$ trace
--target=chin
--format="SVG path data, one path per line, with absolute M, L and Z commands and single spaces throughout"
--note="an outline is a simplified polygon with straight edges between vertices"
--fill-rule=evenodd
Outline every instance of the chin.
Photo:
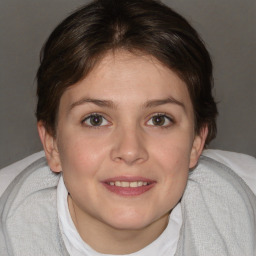
M 113 229 L 122 230 L 129 230 L 133 231 L 140 230 L 150 225 L 152 223 L 145 223 L 141 221 L 136 221 L 132 220 L 127 222 L 121 222 L 123 223 L 117 222 L 111 223 L 111 227 L 115 228 Z
M 112 214 L 112 215 L 109 222 L 107 223 L 111 226 L 116 229 L 135 230 L 139 230 L 144 228 L 148 226 L 155 221 L 155 218 L 147 216 L 145 215 L 148 215 L 144 212 L 139 214 L 140 213 L 125 212 L 127 213 L 119 214 Z

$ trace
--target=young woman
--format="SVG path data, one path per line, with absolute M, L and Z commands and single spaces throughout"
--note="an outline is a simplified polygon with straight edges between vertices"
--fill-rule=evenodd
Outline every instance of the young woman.
M 47 162 L 41 158 L 21 174 L 6 191 L 1 200 L 2 227 L 0 239 L 2 255 L 187 255 L 255 255 L 255 224 L 256 198 L 246 184 L 228 168 L 206 157 L 199 158 L 204 147 L 215 137 L 217 108 L 212 95 L 212 64 L 207 50 L 196 32 L 183 17 L 159 2 L 151 0 L 107 1 L 97 0 L 83 7 L 64 20 L 51 34 L 43 49 L 38 74 L 38 103 L 37 108 L 38 130 L 45 151 Z

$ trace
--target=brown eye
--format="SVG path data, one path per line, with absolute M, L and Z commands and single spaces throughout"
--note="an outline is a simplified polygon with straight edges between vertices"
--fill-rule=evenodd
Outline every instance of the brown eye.
M 93 126 L 98 126 L 102 124 L 102 116 L 94 115 L 90 117 L 90 124 Z
M 162 114 L 157 114 L 159 115 L 156 115 L 150 118 L 150 119 L 147 123 L 147 125 L 154 126 L 166 127 L 171 126 L 169 125 L 173 123 L 173 122 L 172 118 L 171 118 L 167 116 Z
M 84 123 L 88 126 L 92 126 L 94 127 L 107 125 L 108 123 L 108 121 L 102 116 L 98 114 L 93 114 L 84 119 L 83 123 Z
M 164 116 L 156 116 L 152 117 L 152 123 L 157 126 L 160 126 L 164 125 L 166 120 L 165 121 L 166 117 Z

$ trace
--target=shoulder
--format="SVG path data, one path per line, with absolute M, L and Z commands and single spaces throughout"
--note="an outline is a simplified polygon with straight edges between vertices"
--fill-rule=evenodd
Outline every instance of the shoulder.
M 248 186 L 241 177 L 236 174 L 231 168 L 213 159 L 202 155 L 196 168 L 191 171 L 185 191 L 181 201 L 182 215 L 183 221 L 179 243 L 178 250 L 183 255 L 254 255 L 256 249 L 255 245 L 256 227 L 255 218 L 256 220 L 256 197 Z M 184 248 L 188 248 L 188 252 L 183 253 Z
M 38 159 L 27 167 L 16 176 L 7 188 L 3 194 L 0 199 L 0 209 L 2 213 L 2 218 L 7 218 L 6 214 L 13 215 L 16 210 L 21 208 L 25 205 L 28 198 L 30 200 L 36 196 L 40 198 L 40 194 L 45 193 L 49 190 L 51 190 L 56 187 L 58 183 L 59 177 L 50 170 L 44 157 Z
M 4 197 L 9 200 L 13 197 L 17 198 L 18 197 L 27 197 L 32 194 L 49 187 L 56 186 L 58 181 L 58 175 L 52 173 L 48 166 L 45 158 L 42 157 L 33 162 L 18 174 L 11 182 L 7 188 L 2 195 L 1 202 Z
M 255 201 L 256 198 L 249 186 L 246 183 L 243 178 L 239 175 L 232 169 L 228 166 L 214 159 L 207 156 L 201 156 L 199 162 L 197 166 L 190 174 L 188 182 L 188 188 L 196 187 L 200 187 L 200 191 L 206 193 L 213 193 L 217 198 L 218 194 L 220 198 L 230 197 L 235 196 L 237 202 L 239 197 L 240 199 L 242 196 L 244 201 L 247 197 L 248 198 Z
M 215 160 L 220 163 L 228 167 L 240 177 L 241 177 L 254 193 L 256 195 L 256 159 L 255 157 L 240 153 L 233 152 L 220 150 L 216 150 L 208 149 L 203 152 L 203 155 Z
M 0 199 L 0 224 L 2 233 L 0 236 L 4 237 L 5 242 L 0 242 L 1 243 L 5 243 L 14 254 L 25 253 L 29 247 L 31 252 L 37 248 L 30 247 L 35 243 L 41 246 L 40 248 L 54 248 L 59 249 L 54 245 L 61 243 L 59 237 L 57 209 L 57 187 L 59 179 L 59 175 L 57 175 L 50 170 L 44 157 L 35 161 L 21 172 L 11 183 L 5 191 Z M 27 239 L 20 239 L 20 234 Z M 57 252 L 53 255 L 60 255 Z
M 45 156 L 44 152 L 42 151 L 35 153 L 26 157 L 7 166 L 1 169 L 0 170 L 0 197 L 9 185 L 14 179 L 16 177 L 30 165 L 37 160 Z
M 249 241 L 256 235 L 256 226 L 255 222 L 256 216 L 256 197 L 252 191 L 242 178 L 235 173 L 231 168 L 211 158 L 202 155 L 197 167 L 193 170 L 189 176 L 188 183 L 183 198 L 183 206 L 189 207 L 190 211 L 195 213 L 195 216 L 213 220 L 216 226 L 220 230 L 223 232 L 234 229 L 237 231 L 246 230 Z M 237 236 L 240 237 L 241 233 Z

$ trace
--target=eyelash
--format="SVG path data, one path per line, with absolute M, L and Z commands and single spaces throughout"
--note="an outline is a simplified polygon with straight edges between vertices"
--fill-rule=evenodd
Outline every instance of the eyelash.
M 155 125 L 153 124 L 149 126 L 153 126 L 157 128 L 164 128 L 162 129 L 170 128 L 171 125 L 175 123 L 174 119 L 165 113 L 156 113 L 158 114 L 153 114 L 150 118 L 146 123 L 147 123 L 155 117 L 164 117 L 166 121 L 166 118 L 170 123 L 166 125 Z
M 108 126 L 109 123 L 110 123 L 102 114 L 98 113 L 92 113 L 87 116 L 81 121 L 81 124 L 87 126 L 85 127 L 97 129 L 101 127 Z M 156 113 L 158 114 L 153 114 L 150 118 L 146 123 L 146 124 L 151 120 L 156 117 L 164 117 L 165 119 L 164 123 L 165 121 L 166 123 L 166 118 L 170 124 L 164 125 L 160 125 L 152 124 L 148 125 L 151 126 L 159 128 L 168 128 L 173 124 L 175 123 L 173 118 L 168 115 L 165 113 Z M 103 122 L 107 122 L 108 124 L 104 124 L 100 123 L 99 125 L 92 125 L 86 124 L 86 121 L 91 119 L 93 117 L 97 117 L 103 120 Z
M 86 126 L 88 128 L 92 128 L 97 129 L 103 126 L 108 126 L 108 124 L 110 123 L 102 114 L 98 113 L 92 113 L 90 114 L 84 118 L 81 122 L 81 124 Z M 84 123 L 88 120 L 91 120 L 89 119 L 93 117 L 95 117 L 102 118 L 105 122 L 109 123 L 107 124 L 101 125 L 102 124 L 98 125 L 92 125 L 91 123 L 91 125 Z

